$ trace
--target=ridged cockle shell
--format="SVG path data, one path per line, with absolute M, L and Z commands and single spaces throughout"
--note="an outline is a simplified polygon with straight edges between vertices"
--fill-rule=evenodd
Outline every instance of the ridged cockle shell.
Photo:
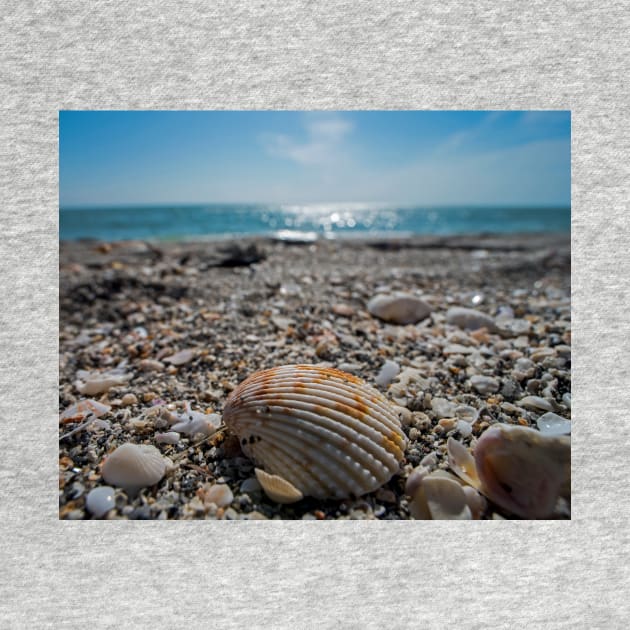
M 384 396 L 355 376 L 335 369 L 309 365 L 287 365 L 255 373 L 239 385 L 229 396 L 223 415 L 224 423 L 238 435 L 245 454 L 267 473 L 284 479 L 304 495 L 319 498 L 344 498 L 363 495 L 377 489 L 398 472 L 406 445 L 406 437 L 402 431 L 397 411 Z

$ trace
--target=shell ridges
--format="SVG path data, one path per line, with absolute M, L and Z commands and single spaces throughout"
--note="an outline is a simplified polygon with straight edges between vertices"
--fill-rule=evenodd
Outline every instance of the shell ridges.
M 375 490 L 386 482 L 399 470 L 406 446 L 406 438 L 402 430 L 397 411 L 382 394 L 354 376 L 335 369 L 309 365 L 288 365 L 257 372 L 241 383 L 229 396 L 223 415 L 224 423 L 239 436 L 244 452 L 266 473 L 279 477 L 295 487 L 304 495 L 319 498 L 343 498 L 362 495 Z

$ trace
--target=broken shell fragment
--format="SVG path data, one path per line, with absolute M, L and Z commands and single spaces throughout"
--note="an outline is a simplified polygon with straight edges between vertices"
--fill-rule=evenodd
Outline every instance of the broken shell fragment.
M 546 436 L 531 428 L 509 425 L 494 425 L 481 436 L 475 448 L 475 459 L 478 474 L 484 494 L 493 501 L 517 515 L 526 518 L 546 518 L 552 513 L 558 498 L 570 482 L 570 439 L 566 436 Z
M 570 438 L 566 436 L 548 436 L 534 429 L 517 425 L 496 424 L 485 431 L 476 443 L 473 457 L 465 446 L 451 438 L 448 442 L 449 465 L 458 476 L 499 506 L 522 518 L 545 518 L 551 515 L 559 497 L 570 493 Z
M 430 475 L 424 479 L 423 484 L 424 491 L 429 512 L 433 520 L 471 520 L 472 516 L 471 511 L 468 505 L 467 498 L 462 487 L 458 482 L 454 480 L 433 475 Z
M 258 468 L 255 468 L 256 477 L 266 495 L 272 500 L 278 503 L 287 504 L 297 502 L 303 498 L 302 492 L 283 478 L 276 475 L 271 475 Z
M 109 412 L 112 407 L 91 399 L 84 399 L 68 407 L 60 416 L 60 422 L 68 418 L 74 418 L 78 416 L 86 417 L 90 414 L 97 418 Z
M 480 488 L 480 481 L 477 473 L 477 469 L 475 461 L 469 450 L 462 444 L 449 436 L 447 443 L 448 460 L 450 468 L 463 480 L 475 488 Z
M 402 430 L 397 409 L 380 393 L 355 376 L 335 369 L 309 365 L 287 365 L 255 373 L 238 386 L 230 395 L 223 413 L 223 421 L 240 439 L 243 452 L 268 474 L 280 477 L 304 495 L 319 498 L 344 498 L 362 495 L 376 490 L 399 471 L 407 440 Z M 267 491 L 259 475 L 258 480 Z
M 131 443 L 125 443 L 119 447 L 107 457 L 102 465 L 102 475 L 107 483 L 127 489 L 135 490 L 153 485 L 162 479 L 166 470 L 166 462 L 158 449 L 150 445 L 138 445 Z
M 77 372 L 78 379 L 76 383 L 77 390 L 83 395 L 91 396 L 107 392 L 111 388 L 117 386 L 124 385 L 132 378 L 133 374 L 112 372 L 110 373 L 91 373 L 81 370 Z
M 462 486 L 454 476 L 447 472 L 439 469 L 429 474 L 424 467 L 420 466 L 412 471 L 407 480 L 406 493 L 411 496 L 409 507 L 410 515 L 417 520 L 469 520 L 473 517 L 468 498 Z

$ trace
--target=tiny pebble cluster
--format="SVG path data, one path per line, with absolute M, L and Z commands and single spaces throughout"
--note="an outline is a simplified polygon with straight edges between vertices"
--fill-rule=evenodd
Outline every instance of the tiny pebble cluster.
M 478 440 L 493 424 L 527 427 L 555 439 L 570 439 L 571 423 L 570 243 L 567 236 L 515 235 L 490 237 L 415 238 L 401 241 L 286 243 L 269 239 L 247 240 L 225 253 L 222 243 L 64 242 L 60 248 L 59 516 L 64 519 L 324 519 L 515 518 L 519 515 L 460 481 L 449 464 L 448 441 L 472 452 Z M 381 487 L 361 497 L 338 500 L 303 499 L 290 505 L 273 502 L 263 491 L 252 462 L 242 450 L 238 438 L 219 424 L 229 393 L 255 371 L 287 364 L 309 364 L 335 368 L 359 377 L 385 395 L 398 410 L 408 445 L 400 471 Z M 570 497 L 564 493 L 545 517 L 570 519 Z M 149 456 L 147 461 L 125 461 L 123 473 L 114 467 L 121 454 Z M 130 482 L 125 474 L 141 475 Z

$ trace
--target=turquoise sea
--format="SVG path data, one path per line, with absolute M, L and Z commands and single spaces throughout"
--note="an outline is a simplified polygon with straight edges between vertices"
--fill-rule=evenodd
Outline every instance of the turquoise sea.
M 570 208 L 445 207 L 403 206 L 388 204 L 336 203 L 332 204 L 304 204 L 300 205 L 258 204 L 153 205 L 79 208 L 60 208 L 60 240 L 71 240 L 90 238 L 110 241 L 132 239 L 156 239 L 167 240 L 204 237 L 211 238 L 250 235 L 273 235 L 283 238 L 304 238 L 308 239 L 373 236 L 406 236 L 418 234 L 455 234 L 533 232 L 570 232 L 571 216 Z

